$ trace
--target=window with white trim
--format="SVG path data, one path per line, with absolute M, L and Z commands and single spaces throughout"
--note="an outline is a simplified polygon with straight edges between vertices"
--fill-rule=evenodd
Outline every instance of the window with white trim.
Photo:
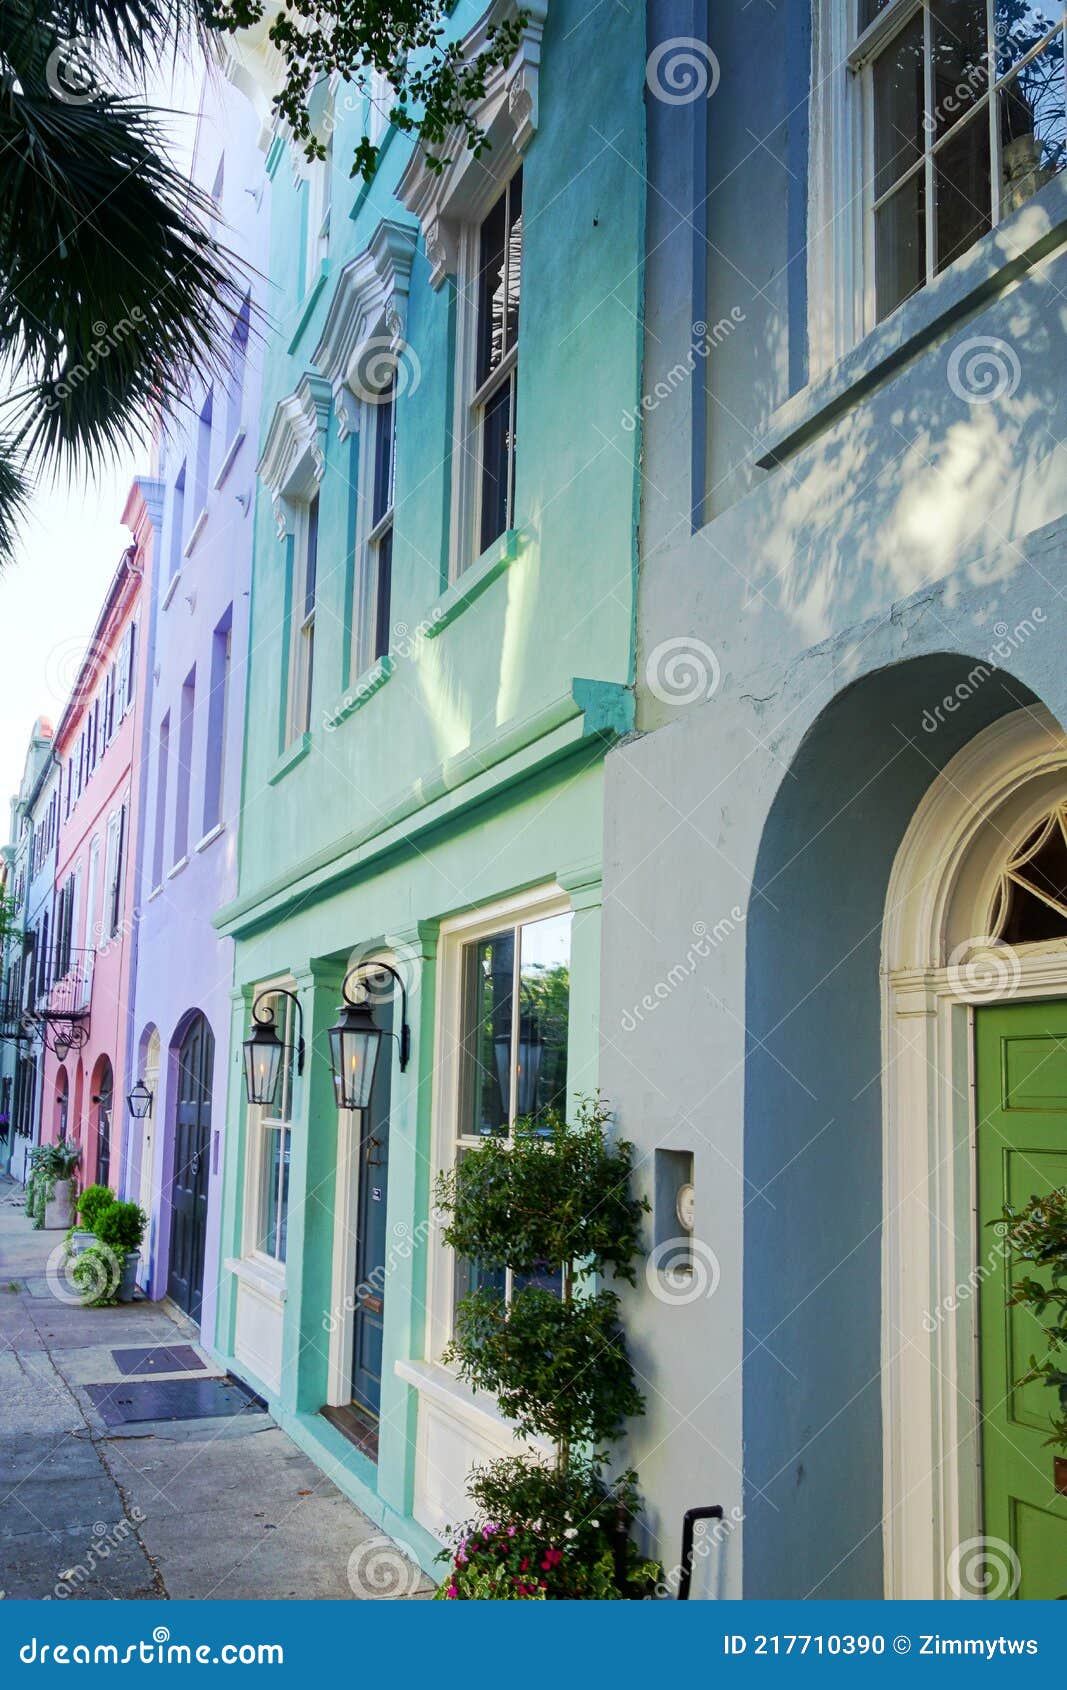
M 849 6 L 848 91 L 858 99 L 862 170 L 855 171 L 863 217 L 858 334 L 873 326 L 962 255 L 1003 218 L 1023 204 L 1065 167 L 1064 6 L 1034 6 L 1027 0 L 843 0 Z M 846 113 L 831 140 L 839 148 L 850 130 Z
M 278 997 L 270 1001 L 276 1017 L 277 1032 L 285 1047 L 274 1102 L 268 1106 L 249 1106 L 250 1155 L 248 1161 L 252 1176 L 249 1209 L 248 1251 L 284 1264 L 286 1258 L 289 1183 L 295 1066 L 294 1051 L 297 1038 L 294 1006 L 289 999 Z
M 317 568 L 319 500 L 317 492 L 306 505 L 300 505 L 294 545 L 290 615 L 290 639 L 287 726 L 287 745 L 310 729 L 314 662 L 314 646 Z
M 361 446 L 359 521 L 357 548 L 359 560 L 358 601 L 354 630 L 353 672 L 356 676 L 389 651 L 394 518 L 394 493 L 397 391 L 395 372 L 383 387 L 363 404 L 364 422 L 360 432 Z
M 468 231 L 466 264 L 461 298 L 469 320 L 466 383 L 466 451 L 461 460 L 470 467 L 474 483 L 467 501 L 470 530 L 466 552 L 459 558 L 459 568 L 474 561 L 514 523 L 514 503 L 519 317 L 523 241 L 522 168 L 517 168 L 478 226 Z
M 498 923 L 462 941 L 452 976 L 459 1001 L 453 1008 L 457 1057 L 447 1083 L 455 1088 L 448 1107 L 454 1124 L 450 1154 L 459 1160 L 488 1137 L 512 1138 L 518 1120 L 545 1131 L 550 1117 L 566 1107 L 571 932 L 572 912 L 564 908 L 548 915 L 534 913 Z M 490 1290 L 506 1301 L 515 1289 L 511 1272 L 483 1269 L 475 1262 L 457 1259 L 454 1263 L 452 1304 L 475 1289 Z M 559 1264 L 546 1264 L 523 1282 L 559 1288 Z

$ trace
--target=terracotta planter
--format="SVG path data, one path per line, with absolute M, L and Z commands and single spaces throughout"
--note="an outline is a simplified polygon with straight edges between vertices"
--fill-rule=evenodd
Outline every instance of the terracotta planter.
M 1057 1493 L 1067 1496 L 1067 1456 L 1055 1456 L 1053 1461 L 1054 1473 L 1054 1483 Z
M 45 1204 L 44 1229 L 49 1230 L 58 1229 L 67 1230 L 72 1225 L 74 1218 L 72 1202 L 73 1194 L 73 1181 L 69 1179 L 56 1181 L 52 1198 Z

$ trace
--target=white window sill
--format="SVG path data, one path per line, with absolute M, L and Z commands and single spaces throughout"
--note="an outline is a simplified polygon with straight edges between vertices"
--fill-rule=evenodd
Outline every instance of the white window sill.
M 208 520 L 208 510 L 206 504 L 197 517 L 183 551 L 183 555 L 186 559 L 190 557 L 200 536 Z
M 246 432 L 242 426 L 238 428 L 224 456 L 218 472 L 213 483 L 215 490 L 221 489 L 244 441 Z
M 393 1365 L 397 1376 L 447 1412 L 462 1421 L 475 1436 L 489 1439 L 495 1443 L 508 1436 L 516 1437 L 512 1423 L 501 1414 L 492 1396 L 486 1393 L 475 1394 L 472 1389 L 440 1364 L 419 1360 L 397 1359 Z M 541 1439 L 523 1439 L 524 1445 L 546 1454 L 554 1453 L 551 1444 Z
M 281 1306 L 285 1303 L 287 1296 L 285 1270 L 282 1264 L 268 1264 L 265 1258 L 242 1257 L 225 1259 L 223 1266 L 242 1283 Z
M 187 867 L 189 859 L 187 853 L 178 859 L 174 864 L 167 872 L 166 878 L 170 880 L 176 877 Z
M 786 401 L 770 416 L 755 460 L 758 467 L 770 470 L 826 429 L 871 390 L 995 296 L 999 294 L 1067 242 L 1067 180 L 1063 174 L 1052 181 L 942 273 L 896 309 L 832 367 Z
M 225 821 L 219 821 L 201 838 L 194 847 L 194 852 L 199 853 L 207 849 L 214 841 L 220 837 L 225 830 L 226 825 Z
M 172 577 L 167 587 L 161 602 L 161 607 L 164 611 L 168 608 L 178 588 L 181 578 L 181 569 L 179 568 Z
M 161 896 L 163 891 L 163 885 L 160 883 L 151 889 L 146 896 L 145 902 L 149 903 Z

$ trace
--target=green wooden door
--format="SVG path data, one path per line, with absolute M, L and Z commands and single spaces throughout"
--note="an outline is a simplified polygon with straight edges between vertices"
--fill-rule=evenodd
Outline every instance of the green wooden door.
M 1056 1393 L 1038 1381 L 1019 1388 L 1015 1383 L 1027 1370 L 1030 1358 L 1046 1354 L 1041 1326 L 1027 1309 L 1007 1309 L 1008 1285 L 1023 1269 L 1006 1254 L 996 1225 L 1006 1201 L 1020 1208 L 1030 1197 L 1067 1184 L 1067 1001 L 983 1007 L 976 1012 L 977 1068 L 978 1240 L 984 1537 L 1006 1543 L 1018 1558 L 1021 1577 L 1008 1580 L 1000 1594 L 1025 1599 L 1054 1599 L 1067 1596 L 1067 1497 L 1055 1493 L 1052 1448 L 1047 1445 L 1051 1414 L 1058 1409 Z

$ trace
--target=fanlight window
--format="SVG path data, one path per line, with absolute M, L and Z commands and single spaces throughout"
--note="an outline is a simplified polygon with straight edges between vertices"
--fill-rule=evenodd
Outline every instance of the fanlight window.
M 1005 864 L 993 903 L 991 929 L 993 936 L 1011 945 L 1067 937 L 1067 803 L 1057 807 L 1029 833 L 1017 851 Z

